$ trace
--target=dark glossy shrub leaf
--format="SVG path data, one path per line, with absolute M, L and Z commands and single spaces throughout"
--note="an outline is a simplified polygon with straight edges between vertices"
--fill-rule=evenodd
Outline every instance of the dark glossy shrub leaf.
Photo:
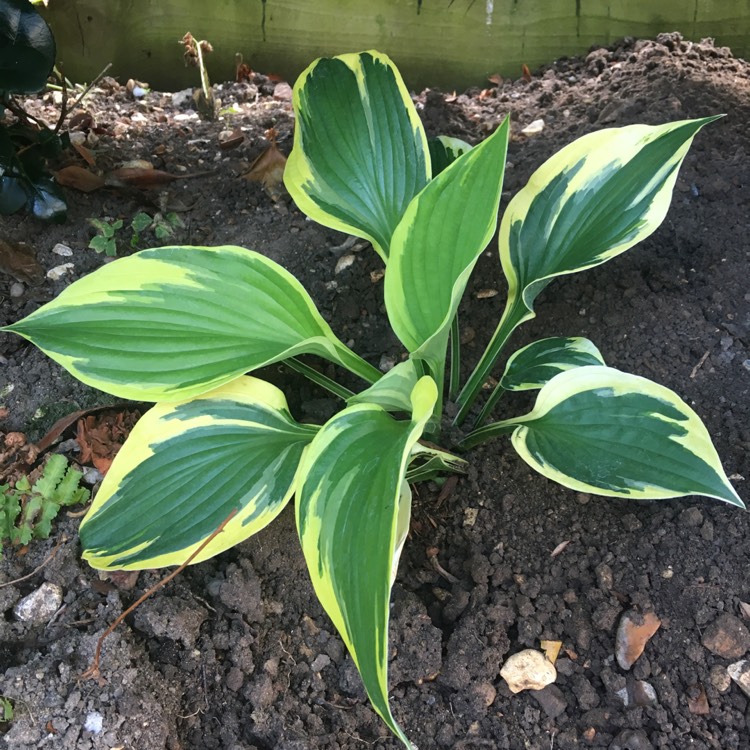
M 0 92 L 13 93 L 31 93 L 43 88 L 54 65 L 56 51 L 54 38 L 49 27 L 28 0 L 0 0 Z

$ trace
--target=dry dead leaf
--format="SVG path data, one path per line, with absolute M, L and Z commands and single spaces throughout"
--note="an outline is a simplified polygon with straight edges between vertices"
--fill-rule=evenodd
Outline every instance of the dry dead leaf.
M 87 416 L 78 421 L 76 439 L 81 449 L 79 460 L 81 464 L 93 464 L 102 475 L 106 475 L 113 461 L 133 427 L 140 417 L 140 411 L 105 412 L 101 414 Z
M 219 146 L 222 151 L 227 151 L 239 147 L 244 141 L 245 137 L 240 127 L 238 127 L 231 131 L 223 131 L 218 135 Z
M 11 243 L 0 240 L 0 273 L 6 273 L 18 281 L 34 285 L 40 283 L 44 279 L 45 271 L 37 261 L 35 252 L 32 247 L 24 243 Z
M 489 75 L 487 80 L 492 83 L 498 86 L 502 84 L 503 83 L 503 79 L 501 75 L 500 75 L 496 73 L 491 75 Z
M 562 647 L 562 641 L 541 640 L 540 642 L 540 646 L 549 661 L 553 664 L 555 664 Z
M 55 179 L 61 186 L 73 188 L 82 192 L 88 193 L 99 189 L 105 185 L 104 180 L 98 175 L 85 168 L 74 165 L 72 165 L 62 169 L 55 173 Z
M 77 143 L 72 143 L 73 147 L 76 151 L 86 163 L 90 166 L 94 166 L 96 162 L 95 156 L 87 147 Z
M 703 685 L 699 683 L 689 687 L 687 701 L 690 713 L 698 715 L 706 715 L 710 714 L 710 709 L 706 693 Z
M 6 434 L 0 433 L 0 484 L 9 483 L 15 484 L 16 480 L 23 474 L 28 474 L 28 469 L 37 459 L 39 452 L 38 447 L 27 441 L 25 434 L 18 432 L 10 432 Z
M 82 111 L 73 115 L 68 122 L 68 130 L 79 130 L 83 131 L 93 129 L 95 126 L 95 122 L 93 116 L 87 111 Z
M 105 182 L 107 185 L 119 187 L 135 187 L 141 189 L 153 189 L 158 188 L 177 180 L 179 176 L 168 173 L 161 170 L 132 167 L 123 167 L 110 172 L 107 176 Z
M 271 139 L 271 144 L 252 164 L 248 172 L 241 176 L 251 181 L 260 182 L 272 198 L 278 196 L 282 189 L 284 171 L 287 159 L 277 148 L 275 139 Z
M 532 74 L 529 68 L 526 64 L 522 64 L 522 79 L 527 82 L 531 82 L 532 78 Z

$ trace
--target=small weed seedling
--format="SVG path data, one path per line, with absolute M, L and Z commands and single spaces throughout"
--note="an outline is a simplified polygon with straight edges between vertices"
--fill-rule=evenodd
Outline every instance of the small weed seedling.
M 14 717 L 14 711 L 12 702 L 7 698 L 3 696 L 0 696 L 0 725 L 10 723 Z
M 0 555 L 4 539 L 14 546 L 22 546 L 27 544 L 33 539 L 45 539 L 50 536 L 52 523 L 62 507 L 86 502 L 89 497 L 89 490 L 78 486 L 83 473 L 70 467 L 64 456 L 55 453 L 47 461 L 40 477 L 32 484 L 28 476 L 23 476 L 16 481 L 14 487 L 9 484 L 0 485 Z
M 143 212 L 139 212 L 134 217 L 130 226 L 132 231 L 132 235 L 130 245 L 132 249 L 137 249 L 141 244 L 142 234 L 149 230 L 153 231 L 155 238 L 160 241 L 164 241 L 170 238 L 174 233 L 176 228 L 184 228 L 184 223 L 176 212 L 169 212 L 165 214 L 157 212 L 153 217 L 147 213 Z
M 102 253 L 109 257 L 115 257 L 117 254 L 117 246 L 116 233 L 123 228 L 123 219 L 112 220 L 108 219 L 89 218 L 88 221 L 90 225 L 96 229 L 97 233 L 90 241 L 88 247 L 95 250 L 98 253 Z
M 475 148 L 454 139 L 428 140 L 399 72 L 385 55 L 368 52 L 315 61 L 298 79 L 293 94 L 297 131 L 283 180 L 301 211 L 322 224 L 369 240 L 386 265 L 384 292 L 388 320 L 410 356 L 384 375 L 338 339 L 296 277 L 259 253 L 237 247 L 166 247 L 145 250 L 102 267 L 26 318 L 4 329 L 28 338 L 85 383 L 121 397 L 158 402 L 138 423 L 112 465 L 80 530 L 85 559 L 98 569 L 139 569 L 201 561 L 251 536 L 272 521 L 295 494 L 297 529 L 315 592 L 349 649 L 375 710 L 407 747 L 410 742 L 391 714 L 387 684 L 389 597 L 410 518 L 411 482 L 464 468 L 466 460 L 433 445 L 442 439 L 450 451 L 463 450 L 505 434 L 522 459 L 543 475 L 577 491 L 629 499 L 661 499 L 699 493 L 744 508 L 724 471 L 706 429 L 696 413 L 672 391 L 647 379 L 608 367 L 592 341 L 578 337 L 541 339 L 508 356 L 498 384 L 480 408 L 477 401 L 516 327 L 534 317 L 535 299 L 556 277 L 583 271 L 616 257 L 652 233 L 664 219 L 680 166 L 696 133 L 714 118 L 608 129 L 583 136 L 546 161 L 506 208 L 499 230 L 499 257 L 508 286 L 506 307 L 491 341 L 466 381 L 460 383 L 460 331 L 456 313 L 473 267 L 495 233 L 509 133 L 508 119 Z M 321 426 L 295 422 L 280 389 L 246 372 L 282 361 L 343 399 L 342 410 Z M 356 394 L 296 358 L 303 354 L 320 356 L 360 377 L 363 387 Z M 502 393 L 536 391 L 536 403 L 528 413 L 490 421 Z M 233 511 L 224 531 L 200 547 Z

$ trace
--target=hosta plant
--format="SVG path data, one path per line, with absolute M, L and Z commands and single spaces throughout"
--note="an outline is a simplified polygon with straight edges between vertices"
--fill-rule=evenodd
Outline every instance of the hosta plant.
M 398 72 L 386 55 L 368 52 L 315 61 L 299 78 L 293 94 L 297 130 L 284 181 L 300 210 L 324 225 L 368 239 L 385 263 L 385 307 L 394 332 L 410 355 L 385 375 L 348 348 L 325 321 L 300 283 L 279 265 L 253 251 L 235 247 L 162 247 L 115 261 L 67 288 L 58 298 L 6 329 L 26 337 L 84 382 L 117 396 L 158 402 L 138 424 L 117 457 L 80 529 L 85 558 L 96 568 L 138 569 L 181 564 L 234 512 L 230 522 L 193 561 L 217 554 L 262 529 L 295 495 L 298 533 L 316 594 L 349 649 L 374 708 L 406 746 L 410 743 L 390 712 L 387 681 L 389 595 L 409 522 L 411 481 L 462 468 L 471 455 L 455 456 L 483 441 L 508 433 L 519 456 L 542 474 L 574 490 L 622 498 L 668 498 L 696 493 L 742 506 L 696 413 L 668 388 L 607 366 L 594 344 L 583 338 L 545 338 L 508 356 L 496 387 L 481 406 L 477 402 L 514 329 L 534 317 L 535 298 L 558 276 L 585 270 L 621 254 L 654 231 L 666 215 L 677 172 L 695 134 L 713 118 L 603 130 L 580 138 L 544 163 L 507 207 L 499 229 L 499 257 L 508 285 L 506 308 L 484 355 L 464 383 L 459 382 L 460 334 L 456 313 L 474 264 L 495 233 L 509 131 L 507 118 L 480 146 L 445 138 L 429 141 Z M 247 373 L 274 362 L 286 362 L 341 398 L 342 409 L 321 427 L 294 421 L 281 390 Z M 530 413 L 491 421 L 500 394 L 520 390 L 538 391 Z M 355 393 L 297 358 L 312 354 L 351 372 L 360 386 Z

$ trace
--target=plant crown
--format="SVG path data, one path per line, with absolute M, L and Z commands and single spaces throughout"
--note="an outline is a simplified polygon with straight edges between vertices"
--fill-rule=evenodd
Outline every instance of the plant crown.
M 315 592 L 350 651 L 375 710 L 408 748 L 409 741 L 390 711 L 387 680 L 389 597 L 410 517 L 410 482 L 462 468 L 465 461 L 422 440 L 439 440 L 444 395 L 451 399 L 459 450 L 507 433 L 521 458 L 543 475 L 578 491 L 624 498 L 668 498 L 696 493 L 744 507 L 724 472 L 706 429 L 694 411 L 668 388 L 607 366 L 597 348 L 585 338 L 546 338 L 510 355 L 497 386 L 477 415 L 475 403 L 514 329 L 534 317 L 535 298 L 557 277 L 590 268 L 619 255 L 653 232 L 666 215 L 678 170 L 696 133 L 714 118 L 608 129 L 583 136 L 545 162 L 507 207 L 499 228 L 499 255 L 508 286 L 506 308 L 486 350 L 465 383 L 460 382 L 457 309 L 475 263 L 495 233 L 509 133 L 508 118 L 477 147 L 449 138 L 428 139 L 396 66 L 384 55 L 373 51 L 315 61 L 299 78 L 292 94 L 297 125 L 284 183 L 302 212 L 322 224 L 369 240 L 386 265 L 384 292 L 388 321 L 410 356 L 384 375 L 339 340 L 296 278 L 263 255 L 238 247 L 164 247 L 145 250 L 103 266 L 21 321 L 5 328 L 29 339 L 83 382 L 120 397 L 157 402 L 136 426 L 109 471 L 80 530 L 85 558 L 96 568 L 138 569 L 181 564 L 233 512 L 237 513 L 194 561 L 218 554 L 264 528 L 296 494 L 296 526 Z M 283 361 L 345 400 L 342 410 L 320 427 L 294 421 L 281 390 L 246 372 Z M 522 416 L 488 422 L 501 393 L 537 390 L 535 407 Z M 357 375 L 366 386 L 356 394 L 297 358 L 314 354 Z

